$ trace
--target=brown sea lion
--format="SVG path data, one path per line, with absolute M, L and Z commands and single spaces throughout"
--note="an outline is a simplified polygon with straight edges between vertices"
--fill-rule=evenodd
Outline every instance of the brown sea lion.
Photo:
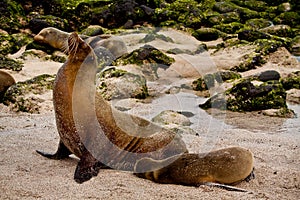
M 4 71 L 1 71 L 0 69 L 0 102 L 4 101 L 3 100 L 4 95 L 8 88 L 14 84 L 16 83 L 14 78 L 8 73 Z
M 110 53 L 116 58 L 117 58 L 126 53 L 127 53 L 127 49 L 125 43 L 117 37 L 108 35 L 104 35 L 94 36 L 90 37 L 85 35 L 80 35 L 81 38 L 85 40 L 85 42 L 89 44 L 93 49 L 97 49 L 99 47 L 103 47 L 109 50 Z M 62 31 L 56 28 L 52 27 L 48 27 L 43 29 L 34 37 L 34 40 L 38 42 L 47 44 L 53 47 L 54 48 L 62 50 L 68 52 L 68 45 L 67 43 L 70 33 Z
M 177 134 L 152 123 L 144 119 L 121 112 L 112 107 L 109 103 L 104 100 L 101 95 L 95 92 L 95 78 L 97 66 L 96 57 L 91 47 L 79 37 L 77 33 L 71 33 L 68 39 L 69 56 L 67 60 L 59 70 L 53 88 L 53 101 L 57 128 L 60 136 L 60 140 L 57 152 L 54 154 L 49 154 L 37 151 L 40 154 L 46 157 L 54 159 L 62 159 L 67 157 L 71 154 L 75 154 L 80 160 L 75 171 L 74 179 L 79 183 L 86 181 L 98 174 L 99 169 L 108 167 L 117 169 L 133 171 L 135 162 L 143 157 L 151 157 L 155 159 L 164 159 L 187 151 L 185 144 Z
M 186 153 L 179 156 L 178 155 L 162 160 L 155 160 L 151 158 L 143 158 L 136 162 L 135 171 L 142 171 L 143 168 L 147 172 L 143 173 L 135 173 L 136 176 L 154 181 L 155 182 L 169 184 L 178 184 L 194 186 L 198 186 L 202 184 L 211 183 L 229 184 L 231 185 L 246 179 L 250 175 L 252 175 L 254 158 L 252 153 L 248 150 L 240 147 L 231 147 L 206 153 L 198 154 Z M 167 166 L 165 162 L 170 163 L 168 159 L 173 159 L 176 160 Z

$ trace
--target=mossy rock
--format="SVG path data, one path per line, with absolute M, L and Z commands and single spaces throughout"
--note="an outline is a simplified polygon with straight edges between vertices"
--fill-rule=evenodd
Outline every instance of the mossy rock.
M 91 25 L 89 26 L 85 29 L 82 31 L 81 32 L 82 35 L 90 36 L 94 36 L 104 34 L 106 31 L 106 29 L 101 26 L 97 25 Z
M 203 76 L 192 82 L 192 86 L 194 90 L 198 91 L 202 91 L 210 89 L 210 88 L 215 86 L 215 83 L 222 83 L 226 81 L 233 80 L 241 78 L 241 75 L 238 73 L 231 71 L 218 71 L 218 72 L 211 74 L 207 74 Z
M 255 52 L 260 53 L 260 55 L 267 55 L 276 51 L 277 51 L 278 48 L 284 46 L 284 44 L 280 41 L 273 40 L 267 39 L 259 39 L 254 42 L 257 46 Z
M 168 56 L 159 50 L 149 45 L 144 45 L 143 47 L 139 48 L 128 54 L 126 54 L 122 56 L 113 62 L 112 65 L 120 66 L 121 65 L 134 64 L 140 66 L 141 68 L 148 68 L 150 67 L 152 72 L 157 76 L 157 69 L 160 68 L 167 69 L 171 64 L 175 62 L 175 59 Z M 146 72 L 150 70 L 146 69 Z
M 232 71 L 243 72 L 253 69 L 256 69 L 256 66 L 260 66 L 265 63 L 267 62 L 265 61 L 260 53 L 253 52 L 245 56 L 245 60 L 237 66 L 232 67 L 231 69 Z
M 279 15 L 275 18 L 273 20 L 274 23 L 277 24 L 284 24 L 292 26 L 290 27 L 300 28 L 299 22 L 300 20 L 300 16 L 299 12 L 295 12 L 292 11 L 288 12 L 284 12 Z
M 271 36 L 268 34 L 261 32 L 257 30 L 245 29 L 247 30 L 243 30 L 239 32 L 238 33 L 238 39 L 242 40 L 246 40 L 247 41 L 252 42 L 258 39 L 271 39 Z
M 234 3 L 242 7 L 246 7 L 252 10 L 254 10 L 260 12 L 264 11 L 268 8 L 268 4 L 264 1 L 250 0 L 245 1 L 235 0 L 230 0 Z
M 256 19 L 251 19 L 247 20 L 245 24 L 249 27 L 255 29 L 255 30 L 264 28 L 269 27 L 273 24 L 272 23 L 271 21 L 267 19 L 259 18 L 260 19 L 254 18 Z
M 283 86 L 286 90 L 293 89 L 293 88 L 296 89 L 300 89 L 300 71 L 298 71 L 293 73 L 292 73 L 288 75 L 288 76 L 281 79 L 280 81 Z
M 216 13 L 208 18 L 208 20 L 209 24 L 214 25 L 220 24 L 224 24 L 234 22 L 239 22 L 240 20 L 239 14 L 236 12 L 227 12 L 229 13 L 224 13 L 222 14 Z
M 33 33 L 37 34 L 43 29 L 49 27 L 54 27 L 60 30 L 69 31 L 70 29 L 69 24 L 67 19 L 65 19 L 58 17 L 50 15 L 40 15 L 30 20 L 29 25 L 30 28 Z
M 51 90 L 55 79 L 55 75 L 52 75 L 44 74 L 35 77 L 32 79 L 22 82 L 18 82 L 10 87 L 6 92 L 4 96 L 3 102 L 6 106 L 7 105 L 11 106 L 14 111 L 19 112 L 39 113 L 40 109 L 39 103 L 43 100 L 41 100 L 35 95 L 39 95 Z
M 164 4 L 164 6 L 155 9 L 155 21 L 157 21 L 162 27 L 162 25 L 166 25 L 166 22 L 170 22 L 172 21 L 176 23 L 173 25 L 179 24 L 183 25 L 187 27 L 195 28 L 200 26 L 204 17 L 203 12 L 201 9 L 200 5 L 197 1 L 191 0 L 176 0 Z M 208 2 L 207 0 L 203 2 L 204 4 Z
M 162 34 L 152 33 L 148 33 L 150 34 L 147 34 L 144 38 L 139 41 L 139 43 L 147 43 L 153 41 L 157 39 L 167 42 L 174 43 L 173 39 Z
M 213 9 L 221 13 L 226 13 L 235 11 L 240 7 L 235 4 L 231 2 L 227 1 L 219 1 L 221 2 L 217 2 L 215 3 L 213 8 L 215 8 Z
M 0 19 L 1 29 L 6 30 L 9 34 L 15 33 L 19 31 L 19 29 L 23 28 L 25 24 L 22 24 L 21 22 L 22 20 L 20 19 L 25 19 L 25 13 L 21 4 L 17 3 L 16 1 L 8 0 L 2 0 L 0 4 Z
M 253 111 L 270 109 L 274 109 L 287 108 L 286 101 L 286 92 L 281 83 L 277 81 L 271 81 L 263 83 L 257 86 L 253 85 L 249 79 L 243 79 L 225 92 L 225 98 L 223 94 L 218 94 L 212 97 L 203 104 L 199 105 L 201 108 L 206 109 L 214 107 L 215 108 L 223 109 L 227 109 L 233 111 Z
M 21 71 L 23 67 L 23 63 L 19 61 L 12 59 L 8 58 L 5 56 L 0 54 L 0 69 L 6 69 L 16 71 Z
M 197 40 L 204 41 L 209 41 L 216 40 L 221 37 L 224 37 L 226 34 L 214 28 L 202 28 L 195 30 L 192 34 L 192 36 L 196 38 Z
M 215 28 L 225 33 L 229 34 L 233 34 L 235 33 L 244 27 L 245 26 L 241 23 L 237 22 L 231 22 L 233 23 L 226 24 L 222 24 L 213 26 L 213 28 Z
M 277 36 L 282 37 L 288 37 L 292 38 L 296 36 L 298 34 L 300 34 L 299 30 L 295 29 L 292 29 L 290 26 L 286 25 L 273 25 L 275 26 L 270 26 L 262 29 L 259 31 L 266 33 Z
M 122 70 L 114 68 L 109 68 L 98 74 L 97 75 L 98 82 L 97 87 L 97 91 L 102 94 L 103 97 L 107 100 L 120 99 L 131 98 L 144 99 L 148 96 L 149 96 L 145 77 Z
M 291 50 L 294 55 L 299 56 L 300 56 L 300 35 L 298 36 L 297 36 L 294 38 L 293 39 L 291 43 Z

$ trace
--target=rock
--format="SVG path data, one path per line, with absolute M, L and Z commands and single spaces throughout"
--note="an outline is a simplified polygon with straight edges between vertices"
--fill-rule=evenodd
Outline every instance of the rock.
M 258 39 L 271 39 L 271 36 L 268 34 L 255 30 L 252 30 L 248 29 L 250 30 L 245 30 L 238 32 L 238 39 L 242 40 L 246 40 L 247 41 L 252 42 Z
M 225 33 L 229 34 L 233 34 L 235 33 L 244 27 L 244 24 L 237 22 L 233 22 L 228 24 L 223 24 L 212 26 L 215 28 Z
M 210 88 L 215 86 L 215 82 L 222 83 L 225 81 L 230 80 L 241 78 L 241 75 L 238 73 L 230 71 L 221 71 L 211 74 L 207 74 L 203 76 L 205 77 L 201 77 L 196 80 L 192 82 L 192 88 L 197 91 L 201 91 L 210 89 Z
M 96 48 L 95 47 L 94 52 L 97 57 L 98 67 L 98 71 L 101 71 L 102 68 L 106 66 L 110 66 L 115 59 L 115 56 L 107 49 L 101 46 L 100 46 Z
M 278 80 L 280 79 L 280 75 L 279 72 L 278 72 L 274 70 L 266 70 L 268 71 L 261 72 L 258 76 L 258 80 L 261 81 L 266 82 L 264 81 L 274 80 Z
M 6 69 L 16 71 L 21 71 L 23 67 L 23 63 L 17 60 L 6 57 L 0 54 L 0 69 Z
M 55 79 L 54 75 L 43 74 L 23 82 L 18 82 L 10 87 L 6 92 L 4 96 L 3 101 L 4 104 L 9 106 L 13 111 L 20 112 L 39 113 L 41 108 L 40 103 L 44 102 L 43 101 L 39 96 L 40 95 L 51 91 Z
M 204 41 L 209 41 L 216 40 L 221 37 L 225 36 L 226 34 L 214 28 L 201 28 L 196 30 L 192 33 L 192 37 L 193 35 L 197 40 Z
M 279 15 L 275 18 L 273 20 L 274 24 L 284 24 L 292 26 L 290 27 L 295 27 L 299 26 L 300 16 L 299 12 L 289 11 L 288 12 L 284 12 Z
M 81 32 L 82 35 L 93 36 L 104 34 L 105 30 L 104 28 L 98 25 L 91 25 L 89 26 L 85 29 L 82 31 Z
M 239 22 L 240 21 L 240 17 L 238 13 L 236 12 L 229 12 L 227 13 L 222 14 L 216 13 L 215 13 L 211 16 L 208 18 L 208 20 L 211 25 L 224 24 L 235 22 Z
M 286 92 L 281 83 L 277 81 L 271 81 L 263 83 L 259 85 L 254 85 L 251 81 L 247 79 L 243 79 L 225 92 L 225 96 L 222 94 L 218 94 L 212 97 L 203 104 L 199 105 L 202 109 L 207 109 L 212 107 L 220 109 L 227 109 L 233 111 L 252 111 L 259 110 L 287 108 L 286 101 Z
M 291 89 L 287 91 L 287 101 L 292 103 L 299 104 L 300 104 L 300 89 Z
M 272 117 L 279 117 L 288 118 L 292 118 L 296 117 L 296 115 L 293 110 L 285 108 L 280 108 L 282 109 L 270 109 L 264 110 L 263 109 L 262 114 Z
M 300 71 L 299 71 L 292 73 L 288 75 L 288 76 L 281 79 L 280 81 L 284 88 L 287 90 L 294 88 L 295 89 L 300 89 Z
M 122 56 L 115 61 L 114 60 L 113 65 L 119 66 L 122 65 L 134 64 L 140 66 L 142 69 L 143 73 L 148 80 L 154 80 L 158 78 L 157 71 L 158 67 L 159 68 L 167 69 L 171 64 L 175 62 L 174 58 L 169 57 L 159 50 L 149 45 L 144 45 L 143 47 L 139 48 L 128 54 L 126 54 Z
M 270 20 L 259 18 L 260 19 L 255 18 L 256 19 L 250 19 L 246 21 L 246 26 L 250 27 L 256 30 L 258 29 L 267 28 L 265 27 L 269 27 L 273 24 L 272 23 Z
M 26 21 L 25 19 L 25 15 L 24 11 L 22 7 L 17 1 L 3 0 L 0 3 L 0 19 L 1 29 L 3 29 L 5 30 L 9 33 L 13 33 L 19 31 L 23 26 L 22 21 Z M 0 42 L 1 44 L 2 42 L 2 41 Z
M 144 38 L 139 41 L 141 43 L 147 43 L 153 41 L 157 39 L 167 42 L 169 42 L 174 43 L 174 42 L 171 38 L 166 36 L 162 34 L 152 33 L 148 33 L 150 34 L 147 34 Z
M 277 36 L 284 37 L 293 37 L 297 34 L 296 31 L 293 30 L 290 26 L 286 25 L 274 25 L 272 26 L 266 27 L 259 30 L 260 31 L 264 33 L 265 33 Z
M 145 77 L 125 71 L 126 70 L 121 70 L 113 68 L 109 68 L 97 74 L 97 92 L 100 92 L 106 100 L 119 99 L 132 98 L 143 99 L 147 97 L 149 95 L 146 83 L 146 81 Z
M 278 11 L 281 12 L 286 12 L 291 10 L 291 4 L 288 2 L 287 2 L 280 4 L 278 7 Z
M 298 36 L 297 36 L 294 38 L 293 39 L 291 45 L 292 53 L 297 56 L 300 56 L 300 35 Z
M 159 114 L 153 118 L 152 117 L 152 121 L 159 124 L 164 125 L 174 124 L 182 126 L 190 126 L 191 124 L 190 120 L 185 116 L 184 115 L 179 113 L 175 111 L 170 110 L 167 110 L 163 111 Z
M 16 83 L 14 78 L 8 73 L 4 71 L 0 71 L 0 103 L 4 102 L 3 101 L 3 99 L 4 95 L 9 87 Z
M 66 30 L 64 31 L 70 30 L 68 23 L 69 22 L 65 19 L 64 19 L 50 15 L 41 16 L 43 15 L 39 16 L 36 16 L 32 19 L 30 20 L 29 25 L 30 30 L 34 33 L 37 34 L 43 29 L 49 27 L 53 27 L 57 28 L 61 30 Z

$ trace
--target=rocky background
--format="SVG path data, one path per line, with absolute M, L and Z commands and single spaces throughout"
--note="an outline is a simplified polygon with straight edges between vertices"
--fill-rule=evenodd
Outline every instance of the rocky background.
M 92 36 L 102 34 L 118 34 L 130 29 L 140 29 L 144 27 L 171 27 L 177 30 L 183 31 L 201 41 L 200 50 L 193 52 L 188 52 L 178 48 L 168 50 L 167 54 L 193 54 L 207 50 L 214 59 L 220 72 L 211 74 L 207 73 L 198 74 L 187 86 L 198 92 L 199 96 L 210 97 L 208 90 L 218 84 L 228 81 L 225 97 L 214 96 L 200 107 L 209 108 L 213 105 L 219 108 L 235 111 L 246 111 L 276 109 L 271 115 L 277 115 L 285 117 L 294 117 L 293 111 L 287 109 L 286 100 L 299 103 L 299 91 L 300 87 L 299 64 L 293 56 L 299 56 L 300 29 L 299 24 L 300 19 L 299 6 L 296 0 L 260 1 L 253 0 L 245 1 L 225 0 L 221 1 L 209 0 L 196 1 L 190 0 L 173 0 L 169 1 L 153 0 L 138 1 L 130 0 L 111 1 L 107 0 L 99 1 L 80 0 L 68 1 L 57 0 L 53 1 L 44 0 L 40 1 L 21 1 L 5 0 L 1 2 L 0 58 L 0 68 L 10 71 L 22 71 L 24 60 L 29 55 L 33 55 L 58 62 L 64 62 L 66 58 L 64 54 L 48 46 L 33 41 L 33 36 L 46 27 L 52 26 L 67 32 L 77 31 L 85 35 Z M 42 94 L 45 90 L 50 89 L 54 78 L 54 74 L 36 77 L 32 80 L 28 80 L 16 84 L 6 92 L 1 92 L 1 101 L 8 105 L 14 104 L 14 110 L 35 113 L 39 113 L 38 102 L 34 102 L 34 97 L 21 96 L 29 92 Z M 169 38 L 158 38 L 164 35 L 147 32 L 144 43 L 157 39 L 167 40 Z M 144 87 L 131 97 L 145 98 L 148 96 L 146 83 L 144 79 Z M 142 63 L 135 58 L 130 58 L 130 62 L 117 60 L 113 65 L 136 64 Z M 240 50 L 239 55 L 224 62 L 222 59 L 230 57 L 236 49 Z M 265 68 L 254 73 L 256 69 L 271 65 L 280 67 L 275 69 Z M 100 89 L 103 93 L 108 90 L 107 83 L 103 83 Z M 17 57 L 12 55 L 19 51 L 23 47 L 26 51 Z M 149 62 L 160 62 L 164 64 L 164 60 L 153 60 Z M 128 60 L 129 54 L 123 57 Z M 143 78 L 139 77 L 141 85 Z M 252 71 L 247 76 L 247 71 Z M 261 83 L 255 84 L 254 80 Z M 131 82 L 137 78 L 132 78 Z M 103 94 L 107 96 L 112 94 Z

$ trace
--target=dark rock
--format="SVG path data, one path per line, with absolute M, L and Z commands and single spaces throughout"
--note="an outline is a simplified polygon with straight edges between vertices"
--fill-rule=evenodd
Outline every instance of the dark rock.
M 284 37 L 293 37 L 297 35 L 298 33 L 299 35 L 299 31 L 297 31 L 291 28 L 290 26 L 286 25 L 273 25 L 275 26 L 270 26 L 259 30 L 262 31 L 260 32 L 266 33 L 277 36 Z
M 30 30 L 34 33 L 37 34 L 44 28 L 50 27 L 54 27 L 59 29 L 62 30 L 66 31 L 70 30 L 68 22 L 66 19 L 64 19 L 54 16 L 50 15 L 46 15 L 44 16 L 37 16 L 30 20 L 29 25 Z
M 212 28 L 200 28 L 202 29 L 198 29 L 193 32 L 192 35 L 193 36 L 198 40 L 203 41 L 209 41 L 216 40 L 221 37 L 226 35 L 227 34 L 223 33 L 220 31 L 216 29 Z
M 261 72 L 258 76 L 258 80 L 265 82 L 265 81 L 274 80 L 278 80 L 280 79 L 280 75 L 279 72 L 278 72 L 274 70 L 266 70 L 268 71 Z
M 258 39 L 271 39 L 271 36 L 268 34 L 255 30 L 245 30 L 238 32 L 238 39 L 242 40 L 246 40 L 247 41 L 252 42 Z

